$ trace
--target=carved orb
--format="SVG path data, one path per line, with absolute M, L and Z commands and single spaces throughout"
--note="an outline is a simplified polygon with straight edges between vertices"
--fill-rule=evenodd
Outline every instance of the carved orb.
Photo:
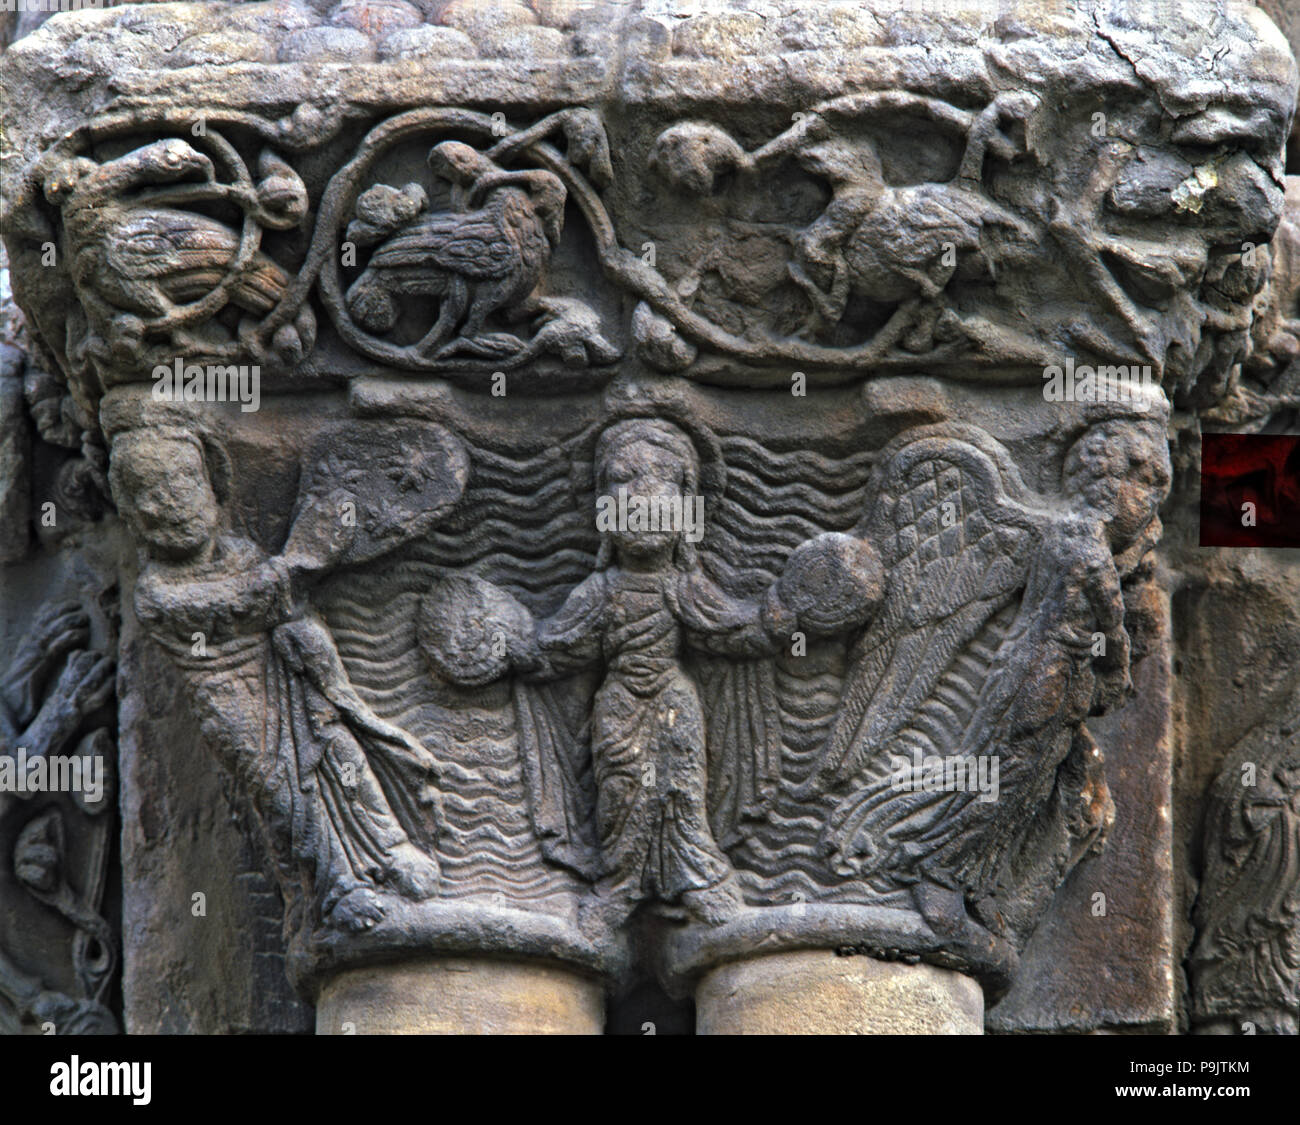
M 527 610 L 508 594 L 492 584 L 470 576 L 454 575 L 440 580 L 421 600 L 417 626 L 417 641 L 427 661 L 436 673 L 451 682 L 466 687 L 482 686 L 502 677 L 510 670 L 512 653 L 531 635 L 532 623 Z
M 793 551 L 778 582 L 778 592 L 783 603 L 797 614 L 802 627 L 816 633 L 830 634 L 862 625 L 869 619 L 884 595 L 884 573 L 876 551 L 865 540 L 839 533 L 827 533 L 807 541 Z

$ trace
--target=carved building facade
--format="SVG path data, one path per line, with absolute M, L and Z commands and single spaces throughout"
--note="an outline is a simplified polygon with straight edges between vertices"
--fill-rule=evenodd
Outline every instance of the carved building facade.
M 24 780 L 61 761 L 104 783 L 0 792 L 0 1015 L 14 1031 L 621 1031 L 907 1031 L 1300 1031 L 1300 575 L 1288 550 L 1200 548 L 1195 529 L 1202 433 L 1295 433 L 1300 399 L 1296 256 L 1300 165 L 1287 163 L 1298 77 L 1289 43 L 1264 11 L 1245 2 L 759 3 L 290 0 L 126 5 L 9 27 L 3 229 L 13 301 L 6 307 L 0 478 L 9 670 L 0 693 L 4 758 Z

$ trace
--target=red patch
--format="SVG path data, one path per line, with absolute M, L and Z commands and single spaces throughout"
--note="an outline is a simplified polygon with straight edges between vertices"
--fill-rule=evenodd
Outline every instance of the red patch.
M 1300 435 L 1254 435 L 1209 433 L 1202 436 L 1202 471 L 1200 509 L 1200 545 L 1236 547 L 1300 547 Z

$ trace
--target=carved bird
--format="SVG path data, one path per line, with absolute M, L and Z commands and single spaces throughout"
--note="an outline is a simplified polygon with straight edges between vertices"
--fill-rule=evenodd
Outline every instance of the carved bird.
M 384 231 L 388 237 L 378 245 L 364 271 L 350 287 L 345 298 L 350 315 L 371 334 L 391 332 L 398 319 L 398 296 L 427 295 L 440 299 L 437 321 L 416 347 L 423 353 L 445 354 L 461 350 L 488 357 L 516 353 L 525 345 L 510 333 L 484 331 L 487 318 L 499 310 L 510 310 L 524 303 L 538 283 L 561 237 L 566 191 L 558 176 L 542 170 L 507 172 L 469 145 L 448 140 L 435 146 L 428 159 L 433 170 L 454 184 L 453 211 L 411 215 L 412 208 L 422 213 L 426 203 L 410 184 L 401 194 L 380 184 L 358 199 L 357 221 L 350 225 L 347 237 L 367 241 Z
M 185 303 L 199 300 L 216 288 L 236 257 L 241 242 L 237 230 L 195 211 L 151 204 L 147 195 L 136 205 L 128 195 L 131 190 L 177 182 L 199 175 L 215 190 L 212 161 L 179 138 L 152 143 L 101 165 L 81 157 L 65 161 L 51 171 L 44 184 L 46 197 L 62 210 L 72 277 L 92 322 L 107 324 L 109 349 L 120 359 L 138 354 L 146 328 L 144 320 L 166 318 Z M 306 195 L 296 175 L 279 159 L 264 153 L 260 168 L 264 176 L 249 204 L 261 225 L 279 229 L 296 224 L 305 212 Z M 228 292 L 229 302 L 260 319 L 272 310 L 287 290 L 291 277 L 265 254 L 255 251 Z M 280 327 L 272 344 L 285 359 L 298 360 L 314 343 L 315 323 L 310 310 L 304 307 L 293 323 Z M 174 344 L 186 344 L 182 333 L 171 331 Z M 205 185 L 188 185 L 196 199 Z
M 915 352 L 932 348 L 934 331 L 942 311 L 936 301 L 958 268 L 959 258 L 980 255 L 982 227 L 993 223 L 1022 231 L 1021 222 L 976 192 L 954 184 L 931 182 L 895 187 L 886 183 L 878 157 L 871 146 L 832 141 L 806 148 L 800 158 L 806 169 L 829 180 L 834 196 L 823 214 L 799 235 L 788 273 L 811 300 L 814 311 L 809 327 L 813 330 L 840 322 L 851 294 L 887 305 L 919 298 L 927 304 L 903 344 Z M 825 289 L 813 276 L 830 277 Z

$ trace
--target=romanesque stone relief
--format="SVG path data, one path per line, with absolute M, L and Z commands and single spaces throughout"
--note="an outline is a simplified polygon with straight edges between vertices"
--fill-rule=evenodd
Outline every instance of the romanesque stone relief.
M 326 252 L 321 292 L 344 339 L 369 357 L 411 370 L 443 370 L 487 365 L 488 370 L 510 369 L 547 354 L 575 367 L 612 363 L 622 353 L 602 335 L 599 316 L 582 300 L 535 292 L 562 237 L 570 183 L 590 198 L 593 189 L 581 181 L 580 168 L 602 185 L 612 177 L 607 139 L 598 116 L 588 111 L 570 110 L 506 137 L 485 151 L 456 140 L 441 140 L 428 151 L 428 166 L 449 196 L 447 209 L 431 210 L 427 192 L 417 181 L 398 189 L 379 182 L 356 195 L 342 245 L 370 251 L 364 268 L 340 298 L 336 255 L 326 241 L 315 246 Z M 487 126 L 492 136 L 502 131 L 477 113 L 411 113 L 376 127 L 351 163 L 329 187 L 318 239 L 330 237 L 335 202 L 355 194 L 355 185 L 386 149 L 420 131 Z M 418 298 L 437 315 L 414 343 L 402 346 L 374 338 L 392 335 L 400 316 L 399 298 Z M 550 148 L 541 151 L 543 167 L 508 171 L 499 164 L 544 143 L 553 132 L 565 138 L 569 159 L 560 160 Z M 533 322 L 534 330 L 527 342 L 511 331 L 488 331 L 487 320 L 495 314 L 514 324 Z
M 232 183 L 218 183 L 214 160 L 180 139 L 160 140 L 100 164 L 81 156 L 55 162 L 42 181 L 45 198 L 60 210 L 64 253 L 82 316 L 70 317 L 66 353 L 74 375 L 93 364 L 98 374 L 105 363 L 148 365 L 152 345 L 154 357 L 196 352 L 228 359 L 240 354 L 234 342 L 241 334 L 253 340 L 252 357 L 259 356 L 252 327 L 282 300 L 290 277 L 258 248 L 262 231 L 291 228 L 305 219 L 307 198 L 301 178 L 269 148 L 258 161 L 259 180 L 255 183 L 235 150 L 215 131 L 208 138 Z M 276 333 L 272 345 L 287 359 L 301 358 L 312 346 L 316 325 L 308 310 Z M 199 326 L 210 326 L 227 306 L 241 313 L 233 338 L 196 335 Z M 193 208 L 204 203 L 229 203 L 244 215 L 239 228 L 211 219 Z
M 251 72 L 286 84 L 218 90 L 203 52 L 225 50 L 206 15 L 177 11 L 174 41 L 120 90 L 102 88 L 99 54 L 131 31 L 112 14 L 81 44 L 53 20 L 15 80 L 33 89 L 45 48 L 90 76 L 75 128 L 51 113 L 21 127 L 6 177 L 6 244 L 40 358 L 0 384 L 15 412 L 0 431 L 6 511 L 31 501 L 29 430 L 67 452 L 62 493 L 125 532 L 135 557 L 121 560 L 121 618 L 168 667 L 199 745 L 251 818 L 284 900 L 289 975 L 306 998 L 341 968 L 439 954 L 556 960 L 614 984 L 651 972 L 677 996 L 718 964 L 764 952 L 828 948 L 959 970 L 999 997 L 1062 883 L 1107 841 L 1114 809 L 1095 718 L 1131 700 L 1172 471 L 1168 444 L 1206 420 L 1277 428 L 1294 406 L 1295 250 L 1281 161 L 1297 90 L 1294 63 L 1248 12 L 1234 17 L 1233 82 L 1201 79 L 1199 28 L 1171 47 L 1140 18 L 1087 6 L 1039 27 L 1000 17 L 931 53 L 907 22 L 838 16 L 833 37 L 797 9 L 668 17 L 649 4 L 563 18 L 515 3 L 479 20 L 460 2 L 408 13 L 394 0 L 384 14 L 286 10 L 268 48 L 265 11 L 223 10 Z M 1210 835 L 1198 947 L 1203 1015 L 1285 1012 L 1289 986 L 1285 806 L 1272 788 Z M 94 935 L 50 866 L 69 832 L 47 816 L 18 841 L 31 896 Z M 1132 394 L 1051 396 L 1042 379 L 1064 363 L 1121 374 Z M 261 404 L 212 402 L 213 367 L 258 372 Z M 1239 890 L 1258 870 L 1281 889 L 1265 903 Z M 5 995 L 30 1014 L 32 986 L 16 968 Z M 103 977 L 86 978 L 74 1002 L 102 1003 Z M 14 732 L 44 712 L 11 704 Z
M 824 833 L 836 868 L 891 887 L 910 886 L 923 914 L 937 909 L 942 926 L 962 917 L 963 898 L 987 926 L 1015 930 L 1018 895 L 1050 896 L 1064 868 L 1105 830 L 1109 806 L 1099 749 L 1080 722 L 1123 701 L 1131 689 L 1122 584 L 1159 536 L 1156 512 L 1168 491 L 1171 474 L 1160 428 L 1102 421 L 1089 429 L 1066 454 L 1062 478 L 1066 515 L 1033 504 L 1014 471 L 997 465 L 997 449 L 979 435 L 904 435 L 885 468 L 871 525 L 883 545 L 892 586 L 888 598 L 847 675 L 844 701 L 810 781 L 848 790 L 836 799 Z M 897 755 L 998 760 L 1000 794 L 899 792 Z M 948 915 L 933 904 L 946 898 L 952 907 Z
M 593 574 L 574 587 L 556 613 L 538 620 L 506 592 L 477 578 L 447 577 L 422 603 L 422 648 L 443 675 L 469 687 L 508 673 L 543 681 L 595 661 L 607 670 L 591 702 L 589 752 L 596 790 L 595 896 L 618 918 L 642 901 L 678 906 L 705 923 L 725 922 L 743 908 L 816 901 L 897 902 L 900 895 L 948 937 L 984 923 L 1017 938 L 1069 868 L 1104 832 L 1108 805 L 1100 752 L 1080 722 L 1127 697 L 1129 654 L 1122 585 L 1159 536 L 1155 511 L 1169 488 L 1169 468 L 1160 426 L 1110 420 L 1092 426 L 1066 455 L 1062 490 L 1070 505 L 1064 515 L 1026 489 L 1006 451 L 980 430 L 949 424 L 905 432 L 883 450 L 850 532 L 824 532 L 794 547 L 766 589 L 745 600 L 729 596 L 694 559 L 713 556 L 720 572 L 735 574 L 758 527 L 732 524 L 722 540 L 701 529 L 703 547 L 653 531 L 604 537 Z M 629 419 L 604 429 L 595 453 L 595 494 L 612 504 L 619 489 L 671 503 L 698 487 L 702 454 L 681 427 L 663 419 Z M 846 667 L 822 689 L 824 737 L 798 753 L 781 721 L 811 685 L 788 656 L 792 642 L 843 635 Z M 977 766 L 980 757 L 1002 765 L 1000 798 L 926 788 L 922 772 Z M 762 478 L 745 475 L 731 503 L 765 509 Z M 519 718 L 551 755 L 535 728 L 556 729 L 531 700 Z M 559 786 L 574 785 L 571 749 L 551 769 Z M 899 770 L 916 765 L 916 792 L 899 788 Z
M 114 435 L 111 481 L 120 513 L 140 543 L 143 566 L 134 609 L 153 636 L 174 657 L 192 693 L 197 722 L 228 772 L 250 795 L 288 899 L 291 928 L 324 922 L 346 930 L 363 930 L 382 917 L 385 892 L 420 900 L 436 894 L 440 874 L 429 844 L 437 830 L 439 794 L 433 761 L 421 745 L 374 713 L 353 691 L 328 628 L 310 606 L 309 587 L 331 566 L 370 560 L 431 525 L 458 498 L 467 466 L 456 440 L 436 427 L 398 429 L 373 425 L 333 436 L 306 466 L 297 514 L 283 549 L 273 556 L 221 526 L 221 506 L 232 471 L 218 441 L 197 427 L 177 426 L 127 430 Z
M 1267 283 L 1258 300 L 1258 314 L 1251 327 L 1252 350 L 1226 397 L 1205 413 L 1205 418 L 1215 427 L 1230 427 L 1235 432 L 1285 432 L 1292 429 L 1296 411 L 1300 406 L 1300 307 L 1300 229 L 1296 228 L 1300 210 L 1300 176 L 1291 175 L 1286 178 L 1286 210 L 1267 254 Z
M 156 111 L 151 130 L 176 134 L 97 160 L 151 131 L 138 115 L 104 117 L 44 152 L 24 174 L 31 215 L 20 218 L 19 237 L 62 249 L 57 268 L 81 309 L 69 322 L 66 358 L 73 372 L 92 362 L 106 384 L 149 352 L 262 362 L 275 370 L 358 372 L 357 360 L 466 380 L 535 363 L 592 374 L 585 385 L 599 386 L 628 347 L 653 368 L 717 382 L 780 385 L 797 366 L 819 384 L 904 370 L 1025 381 L 1067 352 L 1098 362 L 1149 368 L 1182 397 L 1201 405 L 1219 397 L 1249 348 L 1253 304 L 1268 280 L 1268 244 L 1282 210 L 1279 116 L 1223 101 L 1163 132 L 1150 104 L 1125 101 L 1121 120 L 1097 122 L 1029 87 L 998 92 L 976 108 L 900 89 L 857 93 L 807 105 L 788 129 L 749 149 L 712 120 L 669 120 L 653 135 L 615 133 L 598 109 L 568 108 L 528 123 L 466 107 L 418 108 L 375 120 L 356 144 L 339 148 L 340 123 L 303 108 L 300 121 L 196 110 L 203 130 L 187 129 L 180 113 Z M 293 167 L 318 161 L 322 145 L 342 168 L 313 190 Z M 702 221 L 685 232 L 673 214 L 698 208 Z M 322 306 L 338 337 L 316 341 Z M 53 224 L 39 215 L 38 195 L 58 211 Z M 1028 272 L 1036 278 L 1032 302 L 1021 285 Z M 635 193 L 657 187 L 643 207 Z
M 607 669 L 591 703 L 589 757 L 596 790 L 595 901 L 619 924 L 643 901 L 679 906 L 706 922 L 722 920 L 738 911 L 742 901 L 731 864 L 713 835 L 734 836 L 743 818 L 757 814 L 779 776 L 780 747 L 776 729 L 749 748 L 724 735 L 710 749 L 706 731 L 728 732 L 771 709 L 770 681 L 737 664 L 731 676 L 713 682 L 706 702 L 682 663 L 688 649 L 743 661 L 774 654 L 799 626 L 790 602 L 822 605 L 817 627 L 826 633 L 860 623 L 879 594 L 880 567 L 870 546 L 833 535 L 810 540 L 795 551 L 784 574 L 757 599 L 731 597 L 703 571 L 689 539 L 705 530 L 658 527 L 610 531 L 603 540 L 593 573 L 572 590 L 556 613 L 539 621 L 502 589 L 472 578 L 446 578 L 421 608 L 429 616 L 423 639 L 431 661 L 451 680 L 473 686 L 494 672 L 545 682 L 588 665 Z M 596 443 L 593 468 L 597 501 L 616 505 L 620 494 L 668 513 L 697 502 L 701 514 L 710 497 L 700 491 L 700 452 L 682 427 L 659 418 L 631 418 L 608 425 Z M 494 669 L 483 669 L 481 649 L 499 632 L 508 657 Z M 738 792 L 727 805 L 706 797 L 710 773 Z M 573 785 L 571 768 L 534 763 L 539 772 L 552 772 L 554 787 Z M 520 720 L 531 726 L 547 723 L 530 700 Z
M 118 1030 L 108 997 L 118 963 L 119 938 L 101 913 L 114 831 L 116 751 L 113 713 L 114 635 L 101 645 L 91 644 L 91 614 L 78 602 L 53 601 L 39 608 L 24 644 L 12 655 L 0 687 L 0 835 L 3 846 L 4 909 L 0 924 L 0 1028 L 12 1034 L 26 1025 L 47 1034 L 103 1034 Z M 106 624 L 105 605 L 96 605 L 93 612 Z
M 58 260 L 80 311 L 69 318 L 63 351 L 69 374 L 92 387 L 122 380 L 128 371 L 182 354 L 192 359 L 249 360 L 293 371 L 312 354 L 317 320 L 306 297 L 319 276 L 320 297 L 344 341 L 366 357 L 410 371 L 507 370 L 547 355 L 575 367 L 612 363 L 622 351 L 603 335 L 600 316 L 581 298 L 535 292 L 561 239 L 570 193 L 589 216 L 609 225 L 585 173 L 601 185 L 612 175 L 604 127 L 593 112 L 574 108 L 515 131 L 484 151 L 458 140 L 441 140 L 428 150 L 428 187 L 414 181 L 397 188 L 373 179 L 371 168 L 413 137 L 465 133 L 488 138 L 500 135 L 499 121 L 467 110 L 415 110 L 376 125 L 312 209 L 303 180 L 273 148 L 261 147 L 254 180 L 248 162 L 216 126 L 298 147 L 317 145 L 333 126 L 306 112 L 274 124 L 238 115 L 189 135 L 154 141 L 100 163 L 81 154 L 83 137 L 63 140 L 28 170 L 25 201 L 33 210 L 38 190 L 58 214 Z M 316 211 L 313 241 L 294 278 L 260 248 L 265 232 L 293 230 L 306 222 Z M 139 132 L 139 121 L 108 119 L 92 131 L 100 144 Z M 411 342 L 393 340 L 408 331 L 406 300 L 430 310 L 430 321 Z M 30 239 L 42 241 L 54 233 L 46 222 L 26 217 L 21 223 Z M 540 160 L 541 168 L 507 168 L 522 155 Z M 357 267 L 344 293 L 339 264 Z M 554 134 L 564 140 L 564 157 L 545 142 Z M 498 319 L 516 331 L 494 330 Z M 527 341 L 514 334 L 528 324 Z
M 1199 1031 L 1220 1034 L 1297 1034 L 1300 1030 L 1300 869 L 1300 763 L 1295 707 L 1251 732 L 1228 755 L 1210 793 L 1204 824 L 1203 867 L 1195 912 L 1196 942 L 1189 959 L 1193 989 L 1192 1014 Z
M 38 543 L 51 550 L 68 541 L 74 529 L 90 525 L 108 510 L 107 452 L 93 416 L 74 396 L 65 377 L 55 364 L 40 357 L 26 331 L 20 328 L 13 344 L 0 343 L 0 400 L 5 405 L 0 426 L 0 463 L 4 468 L 0 512 L 4 527 L 0 540 L 0 557 L 11 563 L 23 561 Z M 60 521 L 32 520 L 41 513 L 33 507 L 33 446 L 42 443 L 51 451 L 57 450 L 60 461 L 53 470 L 51 501 L 64 518 Z
M 1110 813 L 1101 752 L 1082 723 L 1130 694 L 1125 592 L 1156 539 L 1170 472 L 1158 403 L 1102 410 L 1078 425 L 1049 491 L 1028 488 L 1008 450 L 980 427 L 951 421 L 905 428 L 882 447 L 830 458 L 715 433 L 674 393 L 621 383 L 594 420 L 531 460 L 499 451 L 500 434 L 431 399 L 443 422 L 393 418 L 391 404 L 304 442 L 293 515 L 282 545 L 259 545 L 227 527 L 234 484 L 219 417 L 178 406 L 164 419 L 146 394 L 114 392 L 107 403 L 114 499 L 142 552 L 133 610 L 181 671 L 198 725 L 224 771 L 248 792 L 277 869 L 306 975 L 342 940 L 417 924 L 448 940 L 466 910 L 526 911 L 603 965 L 618 963 L 628 921 L 649 911 L 678 928 L 686 945 L 673 972 L 689 972 L 690 946 L 735 940 L 775 909 L 793 920 L 786 938 L 795 948 L 813 934 L 904 945 L 898 919 L 928 934 L 927 955 L 1001 982 L 1063 875 L 1103 837 Z M 970 785 L 935 785 L 959 769 Z

